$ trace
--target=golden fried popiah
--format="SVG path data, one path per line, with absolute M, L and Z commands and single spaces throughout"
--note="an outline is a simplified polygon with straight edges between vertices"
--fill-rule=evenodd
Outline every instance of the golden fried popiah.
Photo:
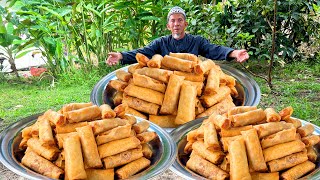
M 63 115 L 57 112 L 53 111 L 50 109 L 44 113 L 44 118 L 45 118 L 51 121 L 53 124 L 58 125 L 62 125 L 66 124 L 66 117 Z
M 167 67 L 172 68 L 170 69 L 186 72 L 192 72 L 195 64 L 195 62 L 186 60 L 179 58 L 174 57 L 166 55 L 165 55 L 163 59 L 162 60 L 161 64 L 162 64 Z
M 306 146 L 307 147 L 312 146 L 318 143 L 319 143 L 320 139 L 320 137 L 317 135 L 311 134 L 313 135 L 311 135 L 304 137 L 301 139 L 302 141 Z
M 213 69 L 215 65 L 215 63 L 211 60 L 208 60 L 201 62 L 197 64 L 194 68 L 194 72 L 197 74 L 204 74 L 208 71 Z M 220 77 L 218 76 L 217 76 L 218 78 Z
M 114 180 L 114 169 L 112 168 L 110 169 L 87 169 L 85 170 L 87 175 L 87 176 L 86 180 Z
M 173 74 L 173 71 L 161 69 L 155 68 L 147 68 L 145 67 L 141 69 L 137 69 L 135 72 L 139 74 L 148 76 L 155 79 L 159 80 L 163 82 L 168 83 L 170 75 Z
M 77 135 L 79 134 L 76 132 L 69 132 L 71 133 L 66 133 L 56 134 L 56 136 L 55 136 L 57 140 L 57 142 L 59 149 L 62 149 L 63 147 L 64 140 L 70 136 Z
M 128 86 L 128 82 L 126 82 L 118 80 L 110 80 L 108 84 L 109 86 L 118 91 L 119 91 L 123 92 L 126 87 Z
M 141 53 L 137 53 L 135 57 L 136 57 L 137 62 L 142 66 L 145 67 L 143 66 L 147 66 L 148 61 L 150 61 L 150 59 L 148 57 Z
M 34 138 L 30 138 L 27 142 L 28 147 L 36 153 L 41 156 L 49 160 L 56 160 L 58 157 L 60 151 L 59 150 L 59 149 L 53 146 L 42 146 L 41 142 L 40 141 L 37 137 L 32 137 Z
M 175 120 L 175 124 L 183 124 L 190 121 L 195 119 L 195 103 L 197 94 L 196 89 L 196 87 L 191 85 L 185 84 L 183 84 L 181 88 L 180 97 L 179 96 L 178 112 Z
M 307 152 L 308 160 L 315 163 L 317 159 L 318 155 L 313 146 L 310 146 L 306 148 L 307 150 Z
M 284 129 L 289 129 L 294 127 L 293 124 L 289 123 L 286 123 L 282 121 L 278 122 L 272 122 L 256 125 L 252 126 L 257 130 L 259 137 L 260 138 L 262 138 L 275 133 L 280 131 Z
M 252 180 L 279 180 L 279 172 L 269 173 L 262 173 L 254 172 L 249 174 L 251 174 L 251 176 Z
M 130 107 L 136 110 L 150 114 L 155 115 L 157 115 L 158 111 L 160 107 L 159 105 L 145 101 L 141 99 L 129 96 L 125 94 L 124 93 L 123 99 L 124 97 L 123 101 Z
M 121 104 L 122 102 L 123 96 L 123 92 L 119 91 L 118 91 L 113 95 L 112 100 L 115 106 L 117 106 Z
M 143 156 L 147 158 L 148 159 L 150 159 L 152 157 L 153 153 L 151 147 L 150 148 L 149 144 L 145 143 L 143 144 L 142 145 L 142 150 Z
M 239 114 L 232 115 L 232 124 L 235 128 L 236 127 L 244 126 L 256 123 L 262 121 L 266 119 L 266 115 L 264 111 L 260 108 L 260 109 L 250 111 Z
M 198 57 L 196 55 L 189 53 L 174 53 L 170 52 L 169 55 L 170 56 L 180 58 L 186 60 L 192 61 L 194 62 L 198 62 Z
M 132 127 L 133 131 L 134 129 L 136 133 L 139 134 L 146 131 L 150 126 L 149 122 L 145 120 L 142 121 L 133 125 Z
M 45 146 L 55 146 L 55 141 L 53 136 L 52 129 L 50 125 L 50 123 L 48 119 L 44 118 L 43 120 L 39 122 L 39 139 L 42 145 Z
M 217 94 L 211 95 L 204 95 L 200 97 L 202 98 L 200 98 L 202 102 L 202 104 L 206 107 L 210 107 L 220 102 L 224 99 L 229 95 L 230 95 L 231 91 L 230 88 L 226 86 L 221 86 L 223 87 L 219 87 L 219 88 L 216 93 Z
M 102 104 L 100 107 L 101 113 L 101 117 L 104 119 L 114 118 L 116 117 L 116 113 L 112 110 L 111 106 L 107 104 Z
M 174 75 L 175 74 L 179 76 L 183 76 L 186 78 L 184 79 L 190 81 L 195 82 L 203 82 L 204 80 L 204 75 L 202 74 L 189 73 L 180 71 L 174 71 Z
M 297 179 L 301 177 L 314 169 L 316 165 L 313 163 L 309 161 L 305 161 L 305 162 L 295 166 L 281 174 L 281 178 L 285 180 Z
M 130 84 L 125 88 L 124 92 L 130 96 L 138 98 L 155 104 L 162 105 L 163 100 L 164 98 L 164 94 L 160 92 L 156 91 L 150 89 L 137 86 Z
M 91 102 L 87 103 L 72 103 L 64 105 L 62 109 L 62 113 L 65 113 L 66 112 L 75 110 L 80 109 L 86 107 L 92 106 L 94 104 Z
M 109 130 L 114 128 L 118 126 L 122 126 L 126 124 L 126 120 L 118 118 L 114 118 L 112 119 L 108 119 L 98 120 L 90 122 L 89 123 L 90 126 L 92 126 L 92 128 L 94 135 L 96 135 Z
M 178 126 L 179 125 L 175 124 L 175 120 L 176 116 L 174 115 L 165 115 L 161 116 L 153 115 L 149 115 L 149 121 L 153 122 L 154 123 L 163 128 L 174 128 Z
M 130 65 L 128 68 L 128 72 L 132 74 L 136 73 L 135 72 L 135 70 L 143 68 L 143 66 L 138 63 L 136 64 Z
M 285 122 L 290 123 L 292 123 L 296 129 L 297 128 L 298 128 L 302 126 L 302 125 L 301 121 L 295 118 L 289 117 L 291 118 L 286 119 Z
M 216 71 L 215 69 L 211 69 L 209 72 L 207 79 L 207 81 L 206 85 L 204 89 L 204 95 L 213 95 L 218 92 L 219 86 L 219 75 Z
M 126 113 L 129 114 L 136 116 L 137 116 L 143 119 L 147 119 L 147 116 L 140 112 L 130 107 L 130 105 L 128 104 L 129 107 L 127 108 Z
M 63 126 L 56 126 L 56 130 L 55 128 L 57 134 L 61 134 L 65 133 L 76 132 L 76 128 L 79 127 L 80 127 L 88 125 L 88 122 L 79 122 L 77 123 L 70 123 Z
M 70 111 L 66 113 L 66 116 L 69 122 L 69 123 L 73 123 L 85 121 L 90 121 L 101 117 L 101 111 L 99 107 L 95 105 L 87 107 L 81 109 Z
M 96 139 L 97 145 L 99 145 L 112 141 L 129 137 L 131 136 L 131 125 L 127 124 L 129 125 L 119 126 L 114 128 L 97 136 Z
M 252 125 L 248 125 L 248 126 L 237 127 L 228 129 L 221 129 L 221 132 L 220 133 L 221 137 L 230 137 L 234 136 L 241 135 L 241 131 L 243 131 L 248 130 L 253 128 L 253 126 Z
M 106 169 L 113 168 L 126 164 L 142 157 L 143 157 L 143 153 L 141 149 L 130 149 L 132 150 L 128 150 L 115 155 L 105 157 L 103 160 L 104 164 Z
M 198 115 L 197 114 L 197 118 L 213 115 L 211 114 L 223 114 L 225 113 L 230 109 L 234 107 L 235 107 L 235 105 L 232 100 L 231 96 L 229 95 L 228 97 L 224 99 L 220 102 L 214 105 L 207 109 L 202 113 Z
M 117 170 L 116 169 L 116 174 L 119 179 L 125 179 L 129 177 L 146 168 L 151 165 L 151 161 L 143 157 L 142 157 L 138 159 L 125 165 Z
M 161 62 L 163 58 L 160 54 L 156 54 L 154 55 L 153 55 L 151 59 L 149 59 L 151 60 L 147 62 L 147 66 L 150 68 L 160 68 L 161 66 Z
M 193 151 L 194 151 L 199 155 L 205 159 L 209 161 L 214 164 L 220 164 L 222 161 L 225 155 L 224 154 L 222 151 L 216 151 L 208 150 L 205 145 L 203 141 L 197 141 L 193 143 L 192 146 Z
M 270 172 L 274 172 L 281 171 L 287 169 L 304 162 L 308 160 L 307 152 L 306 151 L 302 151 L 297 153 L 291 154 L 282 158 L 276 159 L 269 162 L 268 163 L 269 168 Z
M 281 115 L 281 120 L 286 120 L 290 118 L 293 112 L 293 108 L 290 106 L 288 107 L 287 107 L 283 109 L 279 112 L 280 117 Z
M 281 116 L 272 108 L 266 108 L 264 111 L 266 115 L 267 119 L 267 122 L 277 122 L 281 120 Z
M 296 139 L 296 129 L 294 128 L 289 128 L 291 129 L 286 129 L 278 132 L 274 134 L 270 135 L 266 137 L 261 140 L 261 145 L 263 149 L 279 144 L 292 141 Z
M 229 146 L 229 150 L 230 162 L 230 180 L 237 180 L 242 179 L 242 180 L 246 179 L 250 180 L 251 178 L 251 176 L 249 172 L 249 168 L 248 164 L 247 157 L 246 149 L 244 140 L 241 138 L 231 142 Z
M 138 135 L 136 137 L 140 140 L 141 144 L 150 142 L 151 141 L 157 137 L 157 134 L 154 132 L 144 132 L 140 134 L 136 134 Z
M 306 124 L 306 125 L 301 127 L 297 129 L 297 133 L 299 133 L 301 137 L 305 137 L 313 133 L 314 131 L 314 126 L 310 124 Z
M 132 77 L 132 74 L 125 71 L 121 69 L 120 69 L 116 71 L 116 77 L 120 80 L 124 82 L 128 82 Z
M 165 93 L 166 89 L 166 85 L 162 82 L 160 81 L 147 76 L 134 73 L 133 76 L 133 84 L 137 86 L 148 88 L 153 90 L 161 92 L 161 93 Z

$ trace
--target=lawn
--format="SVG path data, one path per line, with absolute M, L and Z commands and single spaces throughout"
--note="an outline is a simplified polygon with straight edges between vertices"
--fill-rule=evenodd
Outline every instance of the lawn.
M 24 81 L 5 81 L 0 83 L 0 118 L 2 119 L 0 122 L 0 130 L 6 126 L 24 117 L 51 109 L 57 110 L 61 108 L 63 104 L 74 102 L 86 102 L 90 101 L 90 94 L 93 87 L 105 74 L 93 71 L 89 73 L 78 72 L 71 75 L 67 75 L 54 82 L 54 86 L 52 86 L 52 78 L 39 80 L 39 79 Z M 273 107 L 278 111 L 285 107 L 290 106 L 294 108 L 293 116 L 320 125 L 320 64 L 316 63 L 312 65 L 308 65 L 303 63 L 295 63 L 282 67 L 277 67 L 273 69 L 273 87 L 272 92 L 265 81 L 259 78 L 255 78 L 261 89 L 261 100 L 259 106 L 263 108 L 269 107 Z M 262 68 L 255 68 L 252 66 L 256 73 L 262 74 L 267 71 Z

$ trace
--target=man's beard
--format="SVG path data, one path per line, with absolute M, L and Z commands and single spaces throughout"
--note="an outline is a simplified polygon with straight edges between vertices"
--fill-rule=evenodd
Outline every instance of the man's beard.
M 180 39 L 181 35 L 182 34 L 175 33 L 174 35 L 173 33 L 173 38 L 176 39 Z

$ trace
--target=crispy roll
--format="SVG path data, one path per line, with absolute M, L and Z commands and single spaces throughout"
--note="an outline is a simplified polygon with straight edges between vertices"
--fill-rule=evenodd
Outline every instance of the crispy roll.
M 215 64 L 212 60 L 208 60 L 201 62 L 197 64 L 194 68 L 194 72 L 197 74 L 204 74 L 210 70 L 212 70 L 214 68 Z M 217 76 L 218 78 L 220 77 L 218 76 Z
M 219 87 L 219 88 L 216 93 L 217 94 L 211 95 L 205 95 L 200 98 L 202 100 L 202 104 L 206 107 L 210 107 L 220 102 L 224 99 L 229 95 L 230 95 L 231 91 L 229 87 L 225 86 L 221 86 L 223 87 Z
M 123 118 L 123 117 L 126 113 L 128 106 L 125 102 L 119 105 L 114 108 L 114 112 L 116 113 L 116 117 L 118 117 Z
M 182 82 L 185 83 L 195 86 L 196 86 L 197 92 L 197 96 L 201 96 L 203 87 L 203 82 L 196 82 L 185 80 Z
M 136 64 L 130 65 L 128 68 L 128 72 L 132 74 L 136 73 L 135 72 L 135 70 L 143 68 L 143 66 L 142 66 L 138 63 Z
M 148 159 L 150 159 L 152 157 L 153 153 L 151 148 L 147 143 L 143 143 L 145 144 L 142 144 L 142 150 L 143 156 L 147 158 Z
M 194 62 L 198 62 L 198 57 L 196 55 L 189 53 L 174 53 L 170 52 L 169 55 L 170 56 L 180 58 L 186 60 L 192 61 Z
M 112 119 L 108 119 L 98 120 L 90 122 L 89 123 L 92 127 L 92 128 L 94 135 L 96 135 L 109 130 L 114 128 L 118 126 L 122 126 L 126 124 L 126 120 L 118 118 L 114 118 Z
M 253 126 L 251 125 L 247 125 L 249 126 L 238 127 L 227 129 L 221 129 L 221 133 L 220 131 L 222 137 L 230 137 L 234 136 L 241 135 L 241 131 L 245 131 L 253 128 Z
M 278 132 L 285 129 L 289 129 L 294 127 L 293 124 L 289 123 L 286 123 L 282 121 L 278 122 L 271 122 L 257 125 L 253 126 L 257 131 L 260 139 L 267 136 Z
M 269 173 L 262 173 L 255 172 L 251 173 L 251 176 L 252 180 L 279 180 L 279 172 Z
M 72 132 L 76 132 L 76 128 L 79 127 L 85 126 L 88 125 L 88 122 L 80 122 L 76 123 L 73 123 L 67 124 L 63 126 L 56 126 L 56 130 L 55 128 L 57 134 L 68 133 Z
M 19 149 L 21 150 L 25 150 L 27 147 L 27 141 L 31 138 L 22 138 L 21 142 L 19 144 Z
M 157 115 L 158 111 L 160 107 L 159 105 L 145 101 L 141 99 L 129 96 L 125 94 L 124 94 L 123 98 L 124 98 L 123 100 L 130 108 L 143 112 L 154 115 Z
M 182 59 L 166 55 L 165 55 L 161 63 L 165 66 L 171 68 L 171 69 L 186 72 L 192 72 L 195 64 L 193 61 L 189 61 Z
M 22 139 L 23 138 L 24 138 L 28 139 L 32 137 L 32 132 L 33 126 L 36 124 L 33 124 L 33 125 L 25 127 L 21 132 Z
M 162 93 L 165 93 L 166 89 L 166 85 L 162 82 L 158 80 L 154 79 L 144 75 L 139 75 L 141 74 L 134 73 L 133 76 L 133 84 L 137 86 L 148 88 L 153 90 L 158 91 Z
M 87 177 L 84 167 L 83 158 L 81 149 L 81 145 L 79 136 L 75 135 L 76 136 L 71 136 L 67 138 L 64 142 L 65 165 L 65 172 L 68 179 L 86 179 Z
M 265 161 L 264 158 L 258 135 L 255 129 L 249 129 L 251 130 L 243 131 L 241 133 L 245 142 L 246 147 L 247 151 L 248 160 L 250 165 L 254 171 L 263 172 L 268 171 L 267 166 Z
M 290 106 L 288 107 L 287 107 L 283 109 L 279 112 L 280 117 L 281 115 L 281 120 L 286 120 L 290 118 L 293 112 L 293 108 Z
M 260 108 L 260 109 L 250 111 L 246 112 L 240 114 L 232 115 L 232 124 L 234 127 L 238 127 L 253 124 L 262 121 L 266 118 L 266 115 L 264 111 Z
M 226 155 L 223 160 L 221 164 L 219 166 L 221 169 L 229 173 L 230 171 L 230 163 L 227 157 L 229 156 L 227 155 Z
M 313 146 L 309 146 L 308 148 L 307 146 L 307 152 L 308 160 L 315 163 L 317 159 L 318 155 Z
M 231 142 L 229 146 L 229 150 L 230 162 L 230 180 L 248 179 L 252 179 L 251 178 L 249 171 L 249 168 L 247 158 L 245 143 L 243 139 L 241 138 Z
M 312 146 L 316 144 L 320 141 L 320 137 L 317 135 L 312 135 L 314 134 L 307 136 L 302 138 L 302 142 L 306 145 L 306 147 Z
M 174 128 L 179 126 L 176 123 L 175 125 L 175 120 L 176 116 L 174 115 L 167 115 L 161 116 L 153 115 L 149 115 L 149 121 L 153 122 L 154 123 L 163 128 Z
M 301 127 L 297 129 L 297 133 L 299 133 L 302 138 L 307 136 L 313 133 L 314 129 L 314 126 L 310 124 L 308 124 L 306 125 Z
M 78 135 L 78 133 L 76 132 L 72 132 L 68 133 L 56 134 L 57 143 L 60 150 L 61 149 L 63 148 L 63 144 L 66 138 L 68 138 L 70 136 Z
M 223 114 L 225 113 L 230 109 L 234 107 L 235 107 L 235 105 L 232 100 L 231 96 L 229 94 L 229 96 L 220 102 L 214 105 L 207 109 L 202 113 L 198 115 L 197 114 L 197 118 L 213 115 L 211 114 Z
M 82 148 L 82 152 L 85 166 L 87 168 L 98 168 L 102 167 L 102 164 L 97 147 L 97 146 L 94 135 L 92 129 L 93 128 L 89 125 L 86 126 L 77 128 L 76 129 L 80 138 Z
M 113 168 L 126 164 L 142 157 L 143 157 L 143 153 L 141 149 L 133 149 L 131 150 L 125 151 L 115 155 L 109 156 L 103 159 L 104 164 L 106 169 Z
M 184 79 L 190 81 L 195 82 L 203 82 L 204 80 L 204 75 L 202 74 L 198 74 L 190 73 L 179 71 L 174 71 L 174 75 L 175 74 L 179 76 L 183 76 L 186 78 Z
M 140 140 L 134 136 L 133 136 L 126 138 L 113 141 L 103 144 L 99 146 L 98 147 L 100 158 L 104 158 L 108 156 L 110 156 L 126 151 L 130 149 L 133 149 L 140 145 Z
M 286 119 L 285 121 L 288 123 L 292 123 L 296 129 L 297 128 L 298 128 L 302 126 L 302 125 L 301 121 L 295 118 L 289 117 L 291 118 Z
M 101 117 L 104 119 L 114 118 L 116 117 L 116 113 L 112 110 L 111 106 L 107 104 L 102 104 L 100 107 L 101 113 Z
M 208 123 L 204 124 L 204 144 L 206 148 L 212 150 L 217 151 L 221 150 L 221 149 L 218 138 L 215 126 L 213 122 L 214 121 L 209 121 Z
M 124 119 L 126 120 L 128 124 L 132 125 L 136 123 L 137 121 L 135 116 L 131 115 L 124 115 L 123 118 Z
M 132 115 L 137 116 L 143 119 L 147 119 L 147 116 L 140 112 L 130 107 L 130 105 L 127 106 L 129 106 L 126 111 L 127 114 L 131 114 Z
M 147 66 L 150 68 L 160 68 L 161 66 L 161 62 L 163 58 L 164 57 L 159 54 L 156 54 L 152 56 L 151 60 L 147 62 Z
M 280 131 L 274 134 L 268 136 L 261 140 L 261 145 L 263 149 L 279 144 L 288 142 L 292 141 L 296 139 L 296 129 L 294 128 L 290 128 L 292 129 L 288 129 Z
M 60 168 L 63 169 L 65 169 L 65 165 L 64 154 L 63 156 L 64 152 L 61 152 L 58 157 L 57 160 L 54 161 L 54 164 Z
M 229 119 L 224 116 L 217 114 L 213 114 L 209 116 L 209 119 L 213 121 L 213 123 L 217 126 L 215 127 L 219 127 L 219 129 L 229 129 L 231 125 L 231 123 Z
M 57 112 L 53 111 L 50 109 L 44 113 L 44 117 L 51 121 L 53 124 L 58 125 L 62 125 L 66 124 L 66 117 L 63 115 Z
M 130 84 L 125 88 L 124 92 L 130 96 L 138 98 L 155 104 L 162 105 L 163 100 L 164 96 L 164 94 L 160 92 L 156 91 L 150 89 L 137 86 Z
M 277 122 L 281 120 L 281 116 L 272 108 L 266 108 L 264 111 L 266 115 L 267 119 L 267 122 Z
M 202 105 L 198 97 L 196 97 L 195 112 L 195 114 L 196 116 L 204 112 L 205 110 L 205 109 Z
M 170 75 L 173 74 L 173 71 L 166 70 L 162 69 L 154 68 L 148 68 L 144 67 L 146 68 L 139 69 L 138 68 L 135 72 L 139 74 L 148 76 L 157 80 L 159 80 L 163 82 L 168 83 Z
M 32 148 L 30 149 L 32 150 L 39 155 L 49 160 L 56 160 L 58 157 L 60 151 L 56 147 L 42 146 L 40 140 L 38 138 L 34 137 L 32 138 L 30 138 L 27 142 L 28 147 Z
M 131 125 L 127 124 L 129 125 L 119 126 L 114 128 L 97 136 L 96 139 L 97 145 L 99 145 L 112 141 L 129 137 L 131 136 Z
M 236 135 L 238 136 L 225 137 L 221 137 L 220 141 L 221 141 L 223 148 L 224 152 L 227 152 L 230 144 L 231 142 L 243 136 L 241 135 Z
M 92 106 L 94 104 L 91 102 L 87 103 L 72 103 L 64 105 L 62 109 L 62 113 L 65 113 L 66 112 L 75 110 L 80 109 L 86 107 Z
M 43 119 L 43 120 L 39 122 L 39 139 L 42 145 L 45 146 L 55 146 L 55 141 L 53 137 L 52 129 L 50 125 L 50 123 L 48 119 Z
M 148 61 L 150 61 L 150 59 L 148 57 L 141 53 L 137 53 L 135 57 L 136 57 L 137 62 L 142 66 L 145 67 L 143 66 L 147 66 Z
M 302 152 L 295 153 L 284 157 L 282 158 L 276 159 L 269 162 L 268 163 L 269 168 L 270 172 L 275 172 L 284 170 L 292 167 L 308 160 L 307 153 L 306 151 L 302 151 Z
M 144 120 L 145 121 L 142 121 L 133 125 L 132 128 L 133 129 L 134 129 L 137 134 L 139 134 L 146 131 L 150 126 L 149 122 Z
M 180 97 L 179 96 L 178 112 L 175 121 L 176 124 L 183 124 L 190 121 L 195 119 L 195 104 L 197 92 L 196 91 L 196 87 L 191 85 L 183 84 L 181 88 Z
M 95 105 L 87 107 L 81 109 L 70 111 L 66 113 L 66 116 L 69 122 L 69 123 L 73 123 L 80 122 L 88 120 L 88 121 L 93 120 L 97 118 L 101 117 L 101 112 L 99 107 Z
M 225 179 L 229 177 L 229 174 L 224 171 L 215 165 L 206 160 L 194 152 L 192 152 L 189 159 L 186 164 L 187 168 L 191 169 L 192 171 L 196 172 L 201 175 L 209 179 L 221 179 L 221 180 Z
M 115 106 L 117 106 L 121 104 L 122 102 L 123 96 L 123 92 L 119 91 L 118 91 L 113 95 L 112 100 Z
M 258 108 L 255 106 L 236 106 L 238 107 L 234 107 L 230 109 L 229 108 L 227 115 L 228 113 L 228 118 L 232 118 L 232 114 L 233 115 L 244 113 L 250 111 L 255 110 Z
M 123 81 L 117 80 L 110 80 L 108 84 L 109 86 L 118 91 L 119 91 L 123 92 L 124 90 L 128 85 L 128 83 Z
M 263 150 L 264 158 L 265 156 L 265 161 L 268 162 L 272 160 L 281 158 L 291 154 L 294 153 L 302 151 L 305 147 L 305 145 L 302 141 L 298 140 L 280 144 L 267 148 Z
M 218 92 L 219 86 L 219 75 L 216 71 L 215 69 L 211 69 L 209 72 L 207 79 L 207 81 L 206 85 L 204 89 L 204 95 L 213 95 Z
M 116 169 L 116 174 L 119 179 L 125 179 L 129 177 L 146 168 L 151 165 L 151 161 L 143 157 L 140 158 L 134 161 L 129 163 L 117 170 Z
M 121 69 L 119 70 L 117 70 L 116 73 L 116 77 L 120 80 L 124 82 L 128 82 L 132 77 L 132 74 L 125 71 Z
M 314 169 L 315 169 L 315 164 L 309 161 L 305 161 L 305 162 L 295 166 L 281 174 L 281 178 L 285 179 L 286 180 L 297 179 L 301 177 Z
M 173 73 L 170 77 L 164 97 L 163 103 L 161 107 L 160 112 L 162 114 L 171 114 L 177 110 L 179 99 L 180 90 L 183 82 L 184 78 L 183 76 L 179 76 L 174 74 Z
M 57 179 L 62 178 L 62 174 L 64 174 L 64 171 L 58 167 L 48 160 L 40 156 L 36 153 L 31 150 L 28 150 L 28 151 L 24 156 L 21 161 L 22 164 L 35 171 L 38 173 L 51 178 Z
M 141 144 L 150 142 L 151 141 L 157 137 L 157 134 L 154 132 L 144 132 L 140 134 L 136 134 L 138 135 L 136 137 L 140 140 Z
M 113 168 L 111 169 L 87 169 L 85 170 L 87 175 L 87 179 L 85 180 L 114 180 L 114 170 Z
M 193 143 L 192 146 L 193 151 L 195 152 L 202 157 L 207 160 L 214 164 L 220 164 L 222 162 L 225 155 L 224 154 L 222 151 L 216 151 L 208 150 L 205 145 L 203 141 L 197 141 Z

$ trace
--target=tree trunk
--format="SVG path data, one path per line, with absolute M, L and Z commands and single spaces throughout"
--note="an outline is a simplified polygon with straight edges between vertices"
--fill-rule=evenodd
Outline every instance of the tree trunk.
M 13 52 L 8 52 L 9 58 L 8 60 L 11 66 L 11 68 L 15 74 L 18 79 L 19 77 L 18 70 L 17 70 L 14 60 L 12 53 Z

